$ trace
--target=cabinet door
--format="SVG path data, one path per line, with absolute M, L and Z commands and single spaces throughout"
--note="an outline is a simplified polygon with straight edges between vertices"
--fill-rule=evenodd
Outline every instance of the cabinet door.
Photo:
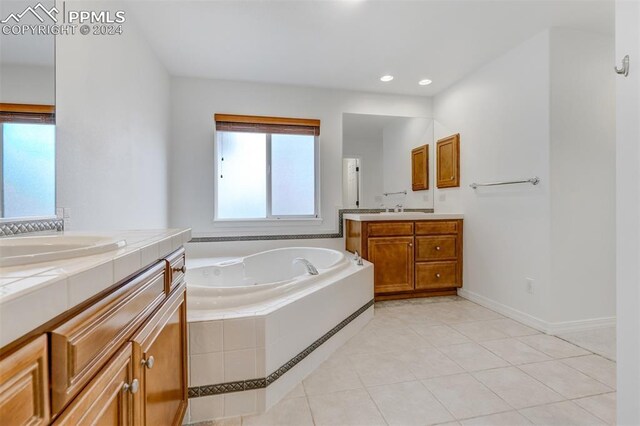
M 156 312 L 133 338 L 135 375 L 140 380 L 141 390 L 134 403 L 134 413 L 137 423 L 148 425 L 180 425 L 186 409 L 188 396 L 187 385 L 187 339 L 185 285 L 181 282 L 164 305 Z
M 139 383 L 133 379 L 132 344 L 127 342 L 122 348 L 89 383 L 53 424 L 55 425 L 132 425 L 132 396 L 139 392 Z
M 459 133 L 442 139 L 437 142 L 437 188 L 456 187 L 460 186 L 460 175 L 459 142 Z
M 411 154 L 412 174 L 412 191 L 426 190 L 429 189 L 429 175 L 428 171 L 429 153 L 428 154 L 429 145 L 423 145 L 423 146 L 413 149 Z
M 47 346 L 47 340 L 46 335 L 42 335 L 0 361 L 0 425 L 47 425 L 49 420 L 49 398 Z
M 374 264 L 374 282 L 376 294 L 413 290 L 414 255 L 413 244 L 413 237 L 374 237 L 368 239 L 368 260 Z

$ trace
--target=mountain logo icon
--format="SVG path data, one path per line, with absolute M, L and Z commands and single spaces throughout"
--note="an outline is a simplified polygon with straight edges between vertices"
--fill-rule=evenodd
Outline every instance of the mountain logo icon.
M 50 18 L 54 23 L 57 23 L 57 18 L 56 16 L 58 12 L 57 8 L 54 6 L 50 9 L 48 9 L 43 5 L 39 2 L 34 6 L 28 6 L 25 10 L 18 14 L 12 13 L 7 16 L 4 20 L 0 21 L 0 23 L 5 24 L 12 20 L 16 23 L 19 23 L 22 18 L 29 13 L 36 17 L 41 23 L 44 23 L 46 17 Z

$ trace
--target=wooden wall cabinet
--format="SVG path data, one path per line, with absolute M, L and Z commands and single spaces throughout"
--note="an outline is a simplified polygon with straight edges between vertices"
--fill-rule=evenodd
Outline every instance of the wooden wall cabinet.
M 451 136 L 441 139 L 437 143 L 436 147 L 437 169 L 437 188 L 460 187 L 460 140 L 459 133 Z
M 411 157 L 412 185 L 412 191 L 429 190 L 429 145 L 427 144 L 416 148 L 412 150 Z
M 80 309 L 64 315 L 31 341 L 0 359 L 0 424 L 59 425 L 181 425 L 188 401 L 187 364 L 188 360 L 187 345 L 186 288 L 184 281 L 184 248 L 149 266 L 133 277 Z M 49 381 L 47 365 L 51 365 L 51 387 Z M 50 341 L 50 353 L 47 353 L 47 334 Z
M 376 300 L 448 295 L 456 294 L 456 289 L 462 286 L 462 220 L 398 221 L 385 221 L 365 222 L 346 220 L 346 249 L 351 252 L 358 251 L 364 259 L 368 260 L 374 264 L 374 290 Z

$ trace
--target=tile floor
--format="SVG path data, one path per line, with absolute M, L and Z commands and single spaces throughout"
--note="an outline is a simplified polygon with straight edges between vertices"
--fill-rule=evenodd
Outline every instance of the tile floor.
M 331 426 L 408 425 L 590 425 L 615 424 L 616 384 L 615 362 L 558 338 L 546 335 L 457 296 L 376 303 L 374 320 L 300 384 L 284 399 L 265 414 L 205 423 L 209 425 L 242 426 L 254 425 Z

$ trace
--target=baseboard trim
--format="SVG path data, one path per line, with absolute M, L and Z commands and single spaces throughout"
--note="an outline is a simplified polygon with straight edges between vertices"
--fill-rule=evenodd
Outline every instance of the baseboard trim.
M 548 322 L 526 313 L 495 301 L 494 300 L 470 291 L 461 287 L 458 291 L 459 296 L 485 307 L 493 310 L 503 315 L 550 335 L 556 335 L 569 332 L 593 330 L 601 328 L 616 326 L 616 317 L 611 317 L 597 318 L 573 321 L 557 322 Z

